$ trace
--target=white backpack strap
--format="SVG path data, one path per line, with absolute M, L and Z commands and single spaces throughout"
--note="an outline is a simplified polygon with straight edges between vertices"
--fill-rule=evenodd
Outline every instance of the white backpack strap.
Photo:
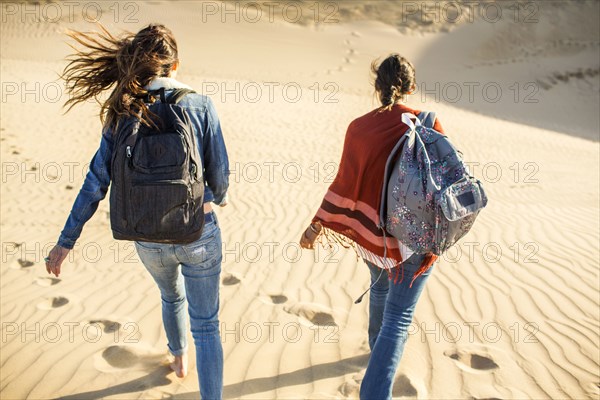
M 403 113 L 401 117 L 402 118 L 402 122 L 409 126 L 409 130 L 404 134 L 396 144 L 390 153 L 386 162 L 383 182 L 381 194 L 381 200 L 379 212 L 380 219 L 379 224 L 379 228 L 383 229 L 385 234 L 385 218 L 387 209 L 386 206 L 388 182 L 392 172 L 392 168 L 394 167 L 394 162 L 398 153 L 401 152 L 405 142 L 411 149 L 414 145 L 416 132 L 415 127 L 421 125 L 420 121 L 416 116 L 411 113 Z M 386 246 L 383 251 L 387 253 Z M 411 118 L 415 119 L 414 124 Z
M 418 117 L 411 113 L 406 112 L 408 113 L 403 113 L 401 117 L 404 124 L 408 125 L 410 130 L 412 131 L 413 130 L 418 126 L 422 125 L 421 121 Z M 415 122 L 413 122 L 411 118 L 415 118 Z
M 424 143 L 421 137 L 417 131 L 416 132 L 416 127 L 421 126 L 421 120 L 417 117 L 410 113 L 402 113 L 402 122 L 409 126 L 410 131 L 405 134 L 406 136 L 408 133 L 408 145 L 411 149 L 413 145 L 417 145 L 417 151 L 421 151 L 423 154 L 425 159 L 424 160 L 427 172 L 429 176 L 429 180 L 437 192 L 440 188 L 435 182 L 432 175 L 431 168 L 431 162 Z M 435 113 L 428 113 L 425 117 L 431 119 L 429 115 L 433 114 L 433 122 L 435 118 Z M 415 117 L 415 123 L 409 118 Z M 422 112 L 418 115 L 421 116 Z
M 410 149 L 414 146 L 416 133 L 416 127 L 421 126 L 421 122 L 419 118 L 411 113 L 403 113 L 401 117 L 404 124 L 408 125 L 409 129 L 405 134 L 405 136 L 408 136 L 408 142 L 407 144 Z M 411 118 L 416 119 L 414 123 Z

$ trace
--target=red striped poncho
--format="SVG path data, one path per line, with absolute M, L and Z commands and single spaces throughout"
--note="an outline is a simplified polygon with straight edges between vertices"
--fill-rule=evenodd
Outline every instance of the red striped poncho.
M 400 121 L 402 113 L 409 112 L 416 115 L 420 112 L 398 103 L 389 110 L 376 109 L 352 121 L 347 130 L 343 151 L 337 175 L 324 197 L 323 202 L 312 221 L 323 224 L 326 241 L 334 240 L 350 244 L 362 258 L 380 267 L 390 270 L 398 267 L 402 261 L 398 241 L 393 237 L 386 235 L 387 252 L 384 258 L 384 237 L 383 230 L 379 228 L 379 213 L 386 161 L 392 149 L 409 127 Z M 413 280 L 428 269 L 438 257 L 430 253 L 424 259 L 419 269 L 413 276 Z M 441 125 L 436 119 L 434 129 L 443 133 Z

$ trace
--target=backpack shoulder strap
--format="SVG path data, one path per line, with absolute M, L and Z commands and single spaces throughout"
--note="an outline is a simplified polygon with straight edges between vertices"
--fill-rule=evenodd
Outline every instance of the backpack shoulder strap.
M 423 111 L 418 114 L 419 121 L 420 120 L 422 125 L 428 128 L 434 129 L 433 128 L 435 124 L 436 114 L 435 112 L 427 111 Z
M 387 159 L 385 166 L 383 183 L 381 193 L 381 197 L 379 213 L 380 219 L 379 224 L 380 224 L 379 228 L 382 228 L 385 232 L 385 219 L 387 207 L 387 191 L 394 164 L 397 158 L 398 153 L 402 150 L 403 146 L 407 140 L 408 135 L 404 134 L 399 140 L 394 147 L 390 153 Z
M 147 94 L 143 97 L 143 101 L 146 103 L 151 103 L 155 100 L 152 99 L 158 96 L 160 98 L 161 102 L 166 103 L 165 90 L 164 86 L 160 88 L 155 90 L 151 90 L 147 92 Z
M 144 100 L 147 103 L 151 102 L 151 97 L 159 97 L 162 103 L 169 104 L 176 104 L 188 94 L 193 93 L 197 93 L 193 90 L 188 88 L 181 88 L 175 89 L 171 92 L 167 98 L 164 87 L 155 90 L 149 91 Z
M 176 104 L 188 94 L 193 93 L 195 93 L 195 91 L 191 89 L 185 88 L 180 88 L 173 90 L 170 94 L 168 99 L 168 103 L 172 104 Z
M 386 162 L 384 176 L 384 181 L 381 194 L 381 199 L 379 212 L 380 218 L 380 227 L 385 230 L 385 223 L 387 192 L 389 181 L 397 156 L 406 142 L 408 137 L 407 135 L 403 135 L 392 150 Z M 433 129 L 436 117 L 436 112 L 421 111 L 417 116 L 423 126 Z

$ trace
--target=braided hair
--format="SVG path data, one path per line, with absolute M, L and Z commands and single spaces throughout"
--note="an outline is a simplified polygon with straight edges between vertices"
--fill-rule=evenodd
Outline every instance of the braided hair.
M 374 86 L 382 105 L 383 109 L 388 110 L 395 104 L 413 90 L 416 84 L 414 66 L 405 58 L 397 54 L 392 54 L 379 64 L 377 59 L 371 64 L 371 70 L 374 75 Z

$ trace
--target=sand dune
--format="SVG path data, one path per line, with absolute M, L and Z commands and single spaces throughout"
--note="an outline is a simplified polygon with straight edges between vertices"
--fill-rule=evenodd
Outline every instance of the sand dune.
M 356 398 L 368 359 L 367 328 L 368 300 L 354 306 L 353 300 L 368 287 L 368 271 L 350 250 L 339 248 L 300 252 L 296 239 L 317 208 L 335 173 L 348 123 L 376 106 L 369 80 L 370 61 L 396 50 L 415 62 L 418 81 L 428 89 L 439 85 L 495 82 L 504 92 L 497 104 L 479 92 L 472 103 L 465 92 L 454 102 L 450 90 L 413 95 L 409 105 L 436 111 L 450 137 L 472 163 L 473 173 L 483 181 L 491 201 L 470 234 L 440 261 L 417 308 L 415 320 L 393 390 L 396 398 L 469 399 L 596 398 L 600 395 L 599 230 L 599 96 L 598 2 L 538 4 L 538 24 L 520 24 L 507 17 L 493 24 L 480 18 L 471 23 L 434 22 L 412 15 L 401 25 L 397 2 L 339 2 L 336 23 L 311 23 L 310 16 L 294 24 L 281 17 L 251 23 L 208 15 L 201 2 L 137 2 L 116 17 L 104 2 L 102 23 L 111 29 L 135 30 L 153 20 L 171 26 L 180 44 L 182 63 L 179 79 L 212 96 L 221 119 L 232 163 L 230 205 L 217 212 L 223 233 L 224 258 L 221 293 L 221 329 L 225 355 L 225 398 L 313 399 Z M 87 104 L 63 116 L 56 78 L 65 64 L 64 29 L 94 29 L 77 8 L 72 19 L 66 13 L 56 22 L 37 22 L 10 9 L 3 3 L 0 47 L 2 91 L 0 130 L 2 169 L 0 217 L 2 249 L 0 292 L 2 335 L 0 358 L 0 397 L 8 399 L 198 398 L 195 358 L 190 352 L 190 375 L 177 379 L 167 366 L 166 338 L 161 326 L 159 293 L 128 242 L 115 242 L 110 235 L 107 202 L 101 203 L 59 279 L 46 275 L 42 259 L 57 238 L 99 140 L 100 125 L 95 104 Z M 305 13 L 315 4 L 299 2 Z M 124 20 L 133 10 L 137 23 Z M 27 6 L 41 11 L 48 3 Z M 514 101 L 514 83 L 521 91 Z M 528 94 L 538 103 L 524 102 Z

